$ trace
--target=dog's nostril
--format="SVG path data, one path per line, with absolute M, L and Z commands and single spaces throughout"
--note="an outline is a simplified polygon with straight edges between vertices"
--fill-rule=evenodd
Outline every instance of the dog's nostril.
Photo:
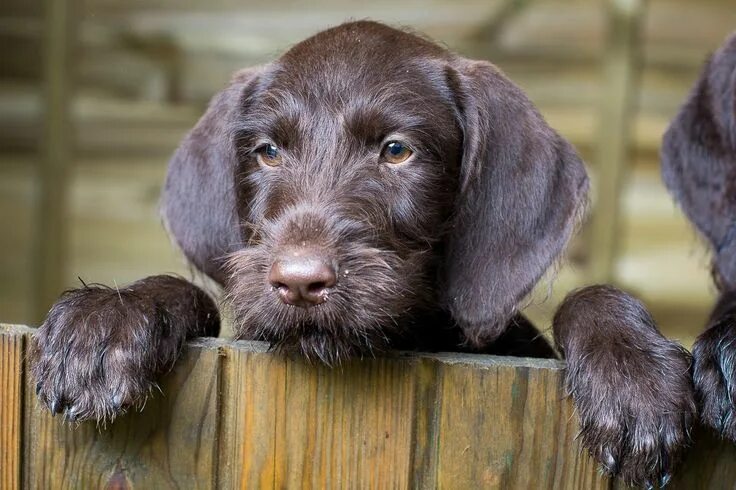
M 273 263 L 269 275 L 269 282 L 277 291 L 282 301 L 288 304 L 305 307 L 314 306 L 326 301 L 328 290 L 336 285 L 337 276 L 333 266 L 327 259 L 304 249 L 300 249 L 291 253 L 282 255 Z
M 307 288 L 307 290 L 311 293 L 318 293 L 322 291 L 327 288 L 326 283 L 324 282 L 314 282 L 316 283 L 309 284 Z

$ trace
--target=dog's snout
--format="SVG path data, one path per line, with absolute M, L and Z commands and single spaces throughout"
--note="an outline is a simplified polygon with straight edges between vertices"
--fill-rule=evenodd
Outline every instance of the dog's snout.
M 337 275 L 335 269 L 327 258 L 308 250 L 298 249 L 279 256 L 273 263 L 269 275 L 269 281 L 276 290 L 281 300 L 287 304 L 304 307 L 309 307 L 319 305 L 327 299 L 329 289 L 335 286 L 337 282 Z

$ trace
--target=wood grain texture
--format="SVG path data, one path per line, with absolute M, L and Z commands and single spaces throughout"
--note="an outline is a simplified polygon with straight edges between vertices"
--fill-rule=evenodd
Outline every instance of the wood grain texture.
M 27 488 L 154 488 L 158 489 L 179 488 L 216 488 L 218 475 L 219 371 L 220 357 L 216 346 L 206 350 L 194 345 L 187 348 L 174 371 L 163 378 L 160 384 L 161 392 L 153 394 L 142 412 L 132 411 L 106 427 L 97 427 L 92 421 L 76 425 L 65 423 L 62 417 L 52 417 L 48 411 L 40 407 L 32 390 L 27 388 L 26 413 L 29 418 L 25 459 Z
M 594 465 L 587 455 L 581 453 L 574 439 L 577 427 L 571 404 L 564 396 L 562 385 L 562 364 L 556 361 L 530 360 L 530 362 L 486 356 L 464 356 L 465 360 L 443 366 L 438 472 L 438 485 L 444 488 L 606 488 L 608 480 L 599 476 Z
M 275 488 L 277 461 L 282 460 L 281 454 L 282 448 L 276 446 L 276 442 L 280 435 L 276 433 L 277 427 L 276 420 L 284 414 L 285 360 L 267 353 L 265 344 L 234 342 L 223 351 L 225 355 L 222 414 L 221 467 L 223 488 Z
M 284 430 L 278 432 L 282 437 L 285 457 L 279 481 L 290 488 L 347 488 L 359 482 L 369 488 L 403 488 L 408 487 L 413 436 L 411 420 L 414 412 L 414 380 L 411 365 L 392 359 L 377 359 L 366 361 L 353 361 L 337 369 L 308 365 L 299 360 L 288 360 L 287 365 L 285 417 L 277 422 L 284 424 Z
M 719 438 L 709 429 L 700 427 L 693 433 L 694 446 L 687 454 L 684 462 L 678 469 L 668 487 L 680 489 L 736 490 L 736 444 Z M 621 484 L 619 488 L 625 488 Z
M 23 380 L 24 376 L 23 365 L 27 329 L 0 325 L 0 489 L 7 490 L 17 490 L 21 488 L 22 476 L 22 416 Z
M 571 489 L 626 488 L 599 475 L 596 465 L 578 445 L 576 415 L 562 388 L 563 362 L 461 354 L 396 354 L 377 359 L 356 360 L 334 370 L 270 353 L 264 343 L 209 339 L 190 343 L 175 370 L 161 381 L 161 392 L 154 395 L 142 412 L 129 413 L 103 429 L 87 423 L 72 427 L 40 408 L 25 376 L 24 353 L 31 329 L 0 326 L 0 385 L 4 391 L 0 400 L 1 488 L 443 488 L 530 488 Z M 736 446 L 699 429 L 693 446 L 668 489 L 736 489 Z

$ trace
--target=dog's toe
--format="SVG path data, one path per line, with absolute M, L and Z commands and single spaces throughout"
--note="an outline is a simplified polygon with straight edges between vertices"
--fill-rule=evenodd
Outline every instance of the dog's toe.
M 611 476 L 620 477 L 626 484 L 651 488 L 663 487 L 669 481 L 673 467 L 689 439 L 690 416 L 665 413 L 627 416 L 622 412 L 601 407 L 600 411 L 588 413 L 583 423 L 582 443 L 599 463 L 603 472 Z

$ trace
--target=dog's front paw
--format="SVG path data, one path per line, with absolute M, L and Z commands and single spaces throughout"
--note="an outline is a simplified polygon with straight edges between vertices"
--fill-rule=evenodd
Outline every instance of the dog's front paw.
M 153 301 L 129 291 L 94 286 L 82 288 L 65 293 L 50 311 L 46 320 L 34 336 L 33 350 L 34 362 L 32 370 L 39 399 L 55 414 L 64 413 L 69 420 L 77 421 L 92 419 L 101 422 L 110 421 L 130 407 L 142 405 L 155 385 L 154 379 L 176 345 L 170 345 L 173 339 L 162 338 L 162 328 L 155 328 L 165 319 L 158 313 Z
M 698 338 L 693 348 L 694 367 L 693 374 L 696 396 L 700 411 L 700 417 L 703 423 L 713 428 L 724 437 L 736 443 L 736 316 L 729 315 L 716 322 L 702 334 Z
M 581 422 L 581 441 L 608 474 L 620 477 L 628 484 L 653 488 L 664 486 L 669 480 L 672 472 L 690 438 L 690 432 L 696 413 L 692 384 L 689 373 L 690 358 L 686 351 L 674 343 L 662 339 L 647 350 L 633 349 L 626 345 L 614 346 L 604 350 L 592 350 L 568 365 L 567 386 L 574 400 Z

